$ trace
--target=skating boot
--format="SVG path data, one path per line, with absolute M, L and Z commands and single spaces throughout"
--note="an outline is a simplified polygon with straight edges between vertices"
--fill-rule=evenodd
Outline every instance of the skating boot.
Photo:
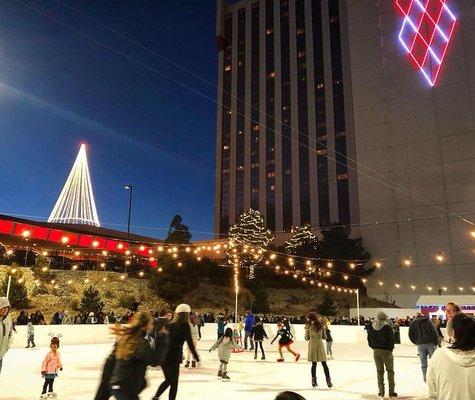
M 49 398 L 47 397 L 49 396 L 45 393 L 46 394 L 41 394 L 40 399 L 41 400 Z
M 192 361 L 191 366 L 192 368 L 196 368 L 196 361 Z
M 384 399 L 384 395 L 385 397 L 384 393 L 378 393 L 378 397 L 381 399 Z
M 222 381 L 225 382 L 229 382 L 230 380 L 230 378 L 226 372 L 224 373 L 223 373 L 222 377 Z
M 28 346 L 24 347 L 26 348 L 30 348 L 29 344 Z
M 332 388 L 333 386 L 332 381 L 331 383 L 331 379 L 327 378 L 329 379 L 326 380 L 328 388 Z
M 397 393 L 389 393 L 389 396 L 390 400 L 395 400 L 397 397 L 398 396 Z
M 317 385 L 317 381 L 316 377 L 312 377 L 312 387 L 315 388 L 319 385 Z
M 284 359 L 283 358 L 279 358 L 278 360 L 277 358 L 277 362 L 282 363 L 280 362 L 284 362 Z
M 266 359 L 264 354 L 261 358 L 261 360 L 265 360 Z
M 254 360 L 257 360 L 257 354 L 254 354 Z
M 56 400 L 57 398 L 57 394 L 54 392 L 49 392 L 47 396 L 47 399 L 52 400 Z
M 185 368 L 189 368 L 190 364 L 190 363 L 191 362 L 187 361 L 184 366 Z
M 296 358 L 295 359 L 296 362 L 298 362 L 301 356 L 299 355 L 301 354 L 297 354 Z
M 220 378 L 224 375 L 223 374 L 222 370 L 219 370 L 217 375 L 219 379 Z

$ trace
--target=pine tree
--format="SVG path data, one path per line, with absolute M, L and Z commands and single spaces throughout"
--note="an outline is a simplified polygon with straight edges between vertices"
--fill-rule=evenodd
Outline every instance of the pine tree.
M 333 297 L 330 293 L 326 292 L 325 291 L 322 301 L 319 305 L 317 305 L 318 312 L 323 316 L 332 316 L 336 315 L 338 311 L 338 307 L 335 303 Z
M 98 290 L 92 286 L 90 286 L 84 290 L 83 295 L 81 299 L 80 309 L 84 315 L 88 315 L 92 311 L 96 316 L 103 309 L 104 305 L 100 298 L 100 295 Z
M 51 271 L 50 266 L 50 262 L 47 257 L 40 255 L 36 256 L 35 264 L 31 267 L 34 277 L 42 282 L 48 282 L 52 280 L 56 275 Z
M 256 313 L 267 313 L 270 309 L 268 293 L 263 280 L 259 279 L 256 284 L 252 291 L 254 295 L 253 311 Z
M 249 280 L 254 278 L 254 270 L 261 260 L 268 245 L 273 239 L 273 235 L 266 227 L 264 220 L 259 212 L 251 209 L 250 209 L 241 215 L 236 224 L 231 227 L 229 231 L 229 244 L 227 254 L 229 263 L 234 264 L 235 260 L 239 260 L 239 266 L 248 269 Z
M 168 235 L 164 242 L 168 243 L 187 244 L 191 242 L 190 241 L 192 236 L 187 225 L 182 224 L 182 217 L 179 215 L 175 215 L 170 224 L 170 229 L 169 227 Z
M 295 227 L 291 229 L 292 237 L 285 243 L 286 251 L 288 254 L 305 257 L 316 257 L 316 249 L 318 241 L 316 237 L 313 232 L 314 229 L 310 226 L 306 225 L 307 226 Z
M 29 303 L 28 292 L 22 275 L 17 272 L 11 279 L 10 289 L 9 296 L 9 300 L 12 307 L 18 309 L 24 309 L 29 308 Z M 9 277 L 10 276 L 6 275 L 1 284 L 1 288 L 0 292 L 3 293 L 2 295 L 6 296 L 8 285 Z

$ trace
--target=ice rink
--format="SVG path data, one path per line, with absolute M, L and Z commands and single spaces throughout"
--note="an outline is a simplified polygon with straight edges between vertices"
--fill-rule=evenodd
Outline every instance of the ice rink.
M 198 347 L 202 360 L 200 367 L 195 369 L 182 369 L 178 394 L 180 400 L 242 399 L 249 400 L 272 400 L 278 392 L 286 390 L 296 391 L 307 399 L 325 400 L 329 399 L 350 400 L 354 399 L 377 400 L 376 374 L 373 363 L 371 350 L 363 344 L 333 344 L 335 359 L 328 362 L 334 386 L 330 391 L 326 386 L 325 379 L 321 365 L 317 368 L 318 389 L 312 389 L 310 383 L 310 364 L 306 362 L 306 343 L 298 343 L 297 348 L 302 354 L 302 359 L 297 363 L 287 355 L 285 363 L 276 363 L 277 353 L 275 348 L 266 343 L 267 361 L 253 360 L 253 353 L 248 352 L 232 355 L 228 371 L 231 382 L 222 382 L 217 379 L 217 352 L 208 353 L 211 341 L 199 342 Z M 60 349 L 64 370 L 56 380 L 54 388 L 59 400 L 92 400 L 97 386 L 104 359 L 111 349 L 111 345 L 64 345 Z M 16 400 L 39 399 L 43 382 L 40 373 L 41 362 L 47 351 L 46 346 L 34 349 L 11 349 L 3 359 L 3 370 L 0 376 L 0 399 Z M 414 346 L 398 345 L 395 351 L 396 390 L 400 399 L 425 399 L 425 384 L 423 383 L 417 351 Z M 162 379 L 161 370 L 148 370 L 148 387 L 141 395 L 141 399 L 150 400 Z M 164 399 L 169 399 L 166 392 Z

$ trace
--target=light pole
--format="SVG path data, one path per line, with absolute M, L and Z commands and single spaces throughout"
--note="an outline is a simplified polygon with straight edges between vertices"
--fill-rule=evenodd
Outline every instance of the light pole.
M 133 186 L 133 185 L 129 184 L 131 185 L 126 185 L 124 188 L 128 190 L 129 190 L 129 196 L 128 215 L 127 233 L 127 237 L 129 241 L 130 233 L 131 216 L 132 204 Z

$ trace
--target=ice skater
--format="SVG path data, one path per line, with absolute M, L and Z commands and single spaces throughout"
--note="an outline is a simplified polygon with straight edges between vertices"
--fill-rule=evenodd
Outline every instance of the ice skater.
M 27 344 L 26 348 L 30 348 L 30 344 L 31 344 L 31 348 L 37 347 L 34 341 L 34 326 L 32 322 L 30 320 L 27 325 Z
M 45 380 L 42 391 L 41 397 L 42 399 L 49 398 L 55 398 L 58 396 L 54 393 L 53 388 L 54 381 L 58 374 L 58 371 L 63 371 L 63 365 L 62 365 L 59 351 L 58 351 L 60 343 L 58 337 L 53 337 L 51 340 L 50 347 L 51 351 L 47 353 L 47 354 L 42 364 L 41 373 Z
M 328 321 L 325 324 L 326 347 L 326 350 L 327 358 L 331 360 L 333 359 L 332 347 L 333 343 L 333 339 L 331 334 L 330 325 Z
M 256 317 L 255 320 L 256 324 L 253 326 L 251 334 L 251 338 L 254 342 L 255 346 L 255 352 L 254 357 L 255 361 L 257 359 L 258 347 L 260 347 L 262 355 L 260 360 L 265 360 L 265 354 L 263 346 L 263 340 L 268 338 L 263 326 L 262 321 L 259 317 Z
M 308 361 L 312 363 L 311 369 L 312 387 L 317 387 L 316 369 L 318 361 L 322 364 L 326 378 L 327 385 L 330 389 L 333 386 L 331 380 L 329 369 L 326 362 L 327 359 L 323 342 L 325 335 L 325 329 L 323 324 L 315 312 L 310 312 L 307 317 L 308 321 L 305 326 L 305 340 L 308 341 Z
M 271 342 L 272 345 L 276 339 L 280 336 L 278 349 L 280 357 L 276 362 L 284 362 L 284 358 L 282 349 L 285 347 L 290 354 L 294 355 L 296 363 L 300 358 L 300 354 L 299 354 L 292 350 L 290 346 L 293 344 L 292 335 L 290 331 L 284 326 L 282 322 L 278 322 L 277 325 L 278 330 L 276 336 Z
M 217 339 L 219 339 L 223 336 L 225 332 L 225 328 L 227 324 L 227 321 L 225 321 L 225 318 L 223 314 L 221 312 L 218 316 L 217 322 Z
M 194 346 L 196 350 L 197 344 L 198 339 L 199 341 L 199 326 L 197 322 L 196 316 L 192 313 L 190 316 L 190 325 L 191 335 Z M 186 368 L 190 367 L 190 359 L 191 361 L 191 367 L 195 369 L 197 361 L 193 358 L 192 357 L 192 353 L 190 349 L 188 348 L 186 361 L 185 366 Z
M 218 355 L 220 363 L 217 376 L 223 381 L 228 381 L 231 379 L 227 373 L 227 368 L 230 360 L 230 356 L 233 349 L 240 348 L 240 346 L 234 341 L 233 336 L 233 330 L 228 327 L 225 331 L 224 335 L 216 341 L 216 343 L 210 348 L 209 352 L 218 349 Z

